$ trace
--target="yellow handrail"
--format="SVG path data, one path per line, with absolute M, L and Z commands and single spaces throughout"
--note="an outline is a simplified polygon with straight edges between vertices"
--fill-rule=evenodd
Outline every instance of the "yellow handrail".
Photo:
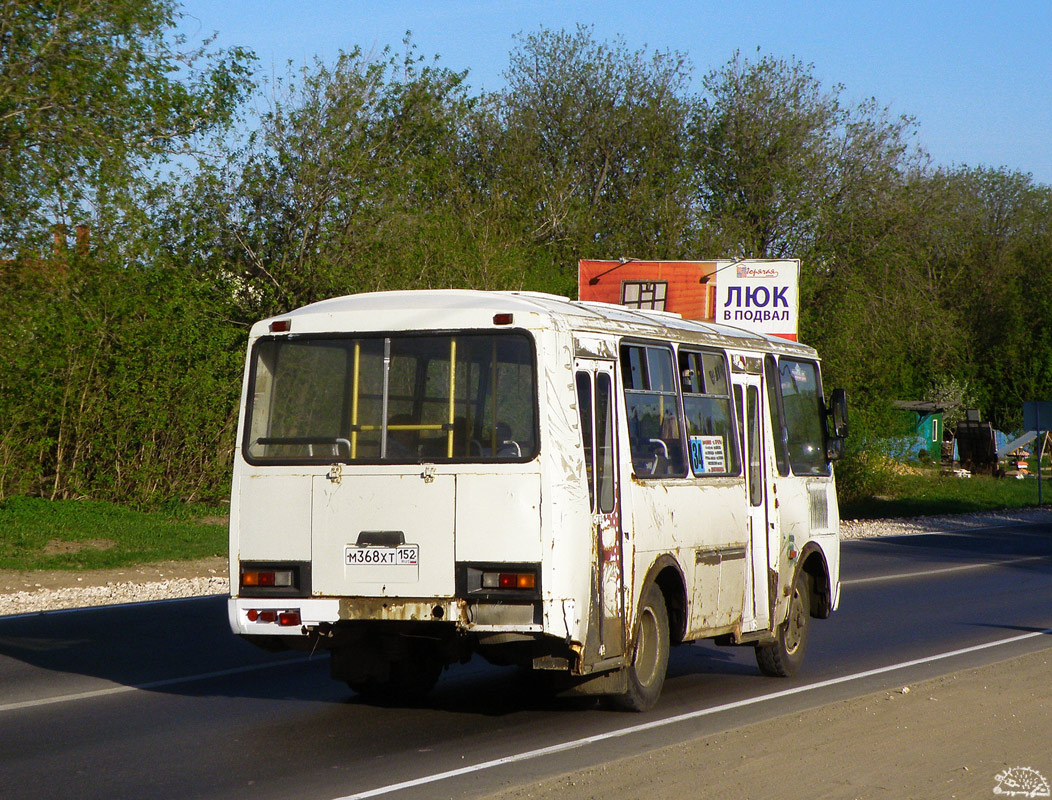
M 447 457 L 452 458 L 454 453 L 455 394 L 456 386 L 456 360 L 457 346 L 456 339 L 450 339 L 449 393 L 448 418 L 446 423 L 406 424 L 389 424 L 385 427 L 390 431 L 446 431 L 447 439 Z M 357 458 L 358 433 L 382 430 L 382 425 L 359 425 L 359 406 L 361 355 L 361 343 L 356 341 L 354 347 L 352 380 L 350 451 L 352 460 Z
M 360 346 L 360 342 L 356 341 L 354 347 L 353 374 L 352 385 L 351 440 L 350 457 L 353 461 L 356 457 L 359 389 Z
M 491 381 L 490 390 L 492 397 L 492 423 L 491 446 L 491 453 L 496 453 L 498 445 L 497 436 L 498 411 L 497 384 L 497 363 L 496 340 L 495 337 L 491 343 Z
M 446 429 L 445 423 L 432 423 L 422 424 L 406 423 L 404 424 L 389 424 L 386 428 L 390 431 L 440 431 Z M 363 432 L 376 431 L 381 430 L 383 426 L 377 425 L 363 425 L 355 427 L 355 432 L 359 431 Z
M 455 418 L 455 380 L 456 358 L 456 339 L 451 337 L 450 344 L 449 390 L 449 405 L 448 422 L 449 426 L 447 434 L 447 458 L 453 458 L 454 436 L 453 426 Z

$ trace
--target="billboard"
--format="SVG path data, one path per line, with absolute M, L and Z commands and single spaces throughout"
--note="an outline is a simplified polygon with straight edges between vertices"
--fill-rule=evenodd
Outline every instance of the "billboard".
M 715 322 L 744 328 L 758 332 L 796 340 L 798 331 L 800 261 L 796 259 L 788 260 L 771 260 L 749 259 L 736 261 L 717 261 Z
M 580 260 L 578 267 L 578 294 L 580 300 L 613 303 L 637 309 L 676 312 L 685 318 L 729 325 L 796 340 L 798 327 L 800 261 L 796 259 L 763 259 L 687 261 L 653 261 L 625 258 L 617 260 Z

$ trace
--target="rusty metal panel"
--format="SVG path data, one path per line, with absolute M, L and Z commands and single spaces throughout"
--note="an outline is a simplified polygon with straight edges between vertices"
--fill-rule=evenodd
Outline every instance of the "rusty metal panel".
M 577 333 L 574 337 L 574 353 L 577 358 L 588 358 L 604 360 L 616 360 L 618 357 L 616 337 L 608 336 L 591 336 Z
M 691 632 L 711 634 L 726 631 L 741 623 L 746 584 L 747 548 L 746 543 L 733 543 L 728 545 L 704 546 L 695 549 L 695 566 L 693 592 L 693 612 L 691 622 Z
M 479 602 L 468 604 L 467 617 L 470 625 L 486 627 L 501 627 L 508 626 L 518 629 L 531 628 L 534 622 L 535 606 L 531 603 L 506 603 Z
M 365 620 L 453 622 L 465 623 L 467 619 L 467 611 L 463 602 L 452 600 L 436 601 L 430 598 L 406 600 L 396 598 L 362 597 L 340 598 L 338 616 L 340 620 L 349 621 Z

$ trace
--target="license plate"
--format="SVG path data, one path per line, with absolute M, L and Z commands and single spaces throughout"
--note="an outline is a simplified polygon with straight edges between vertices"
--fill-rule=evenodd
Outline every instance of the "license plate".
M 419 554 L 419 545 L 404 545 L 396 547 L 369 547 L 347 546 L 345 551 L 346 565 L 363 566 L 418 566 Z

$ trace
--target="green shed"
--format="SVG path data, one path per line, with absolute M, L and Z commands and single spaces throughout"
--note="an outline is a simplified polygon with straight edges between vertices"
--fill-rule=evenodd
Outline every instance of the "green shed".
M 944 430 L 943 419 L 945 408 L 936 402 L 924 401 L 901 401 L 894 401 L 893 406 L 907 415 L 907 423 L 915 438 L 910 447 L 911 452 L 918 453 L 923 449 L 935 460 L 939 460 L 941 456 Z

